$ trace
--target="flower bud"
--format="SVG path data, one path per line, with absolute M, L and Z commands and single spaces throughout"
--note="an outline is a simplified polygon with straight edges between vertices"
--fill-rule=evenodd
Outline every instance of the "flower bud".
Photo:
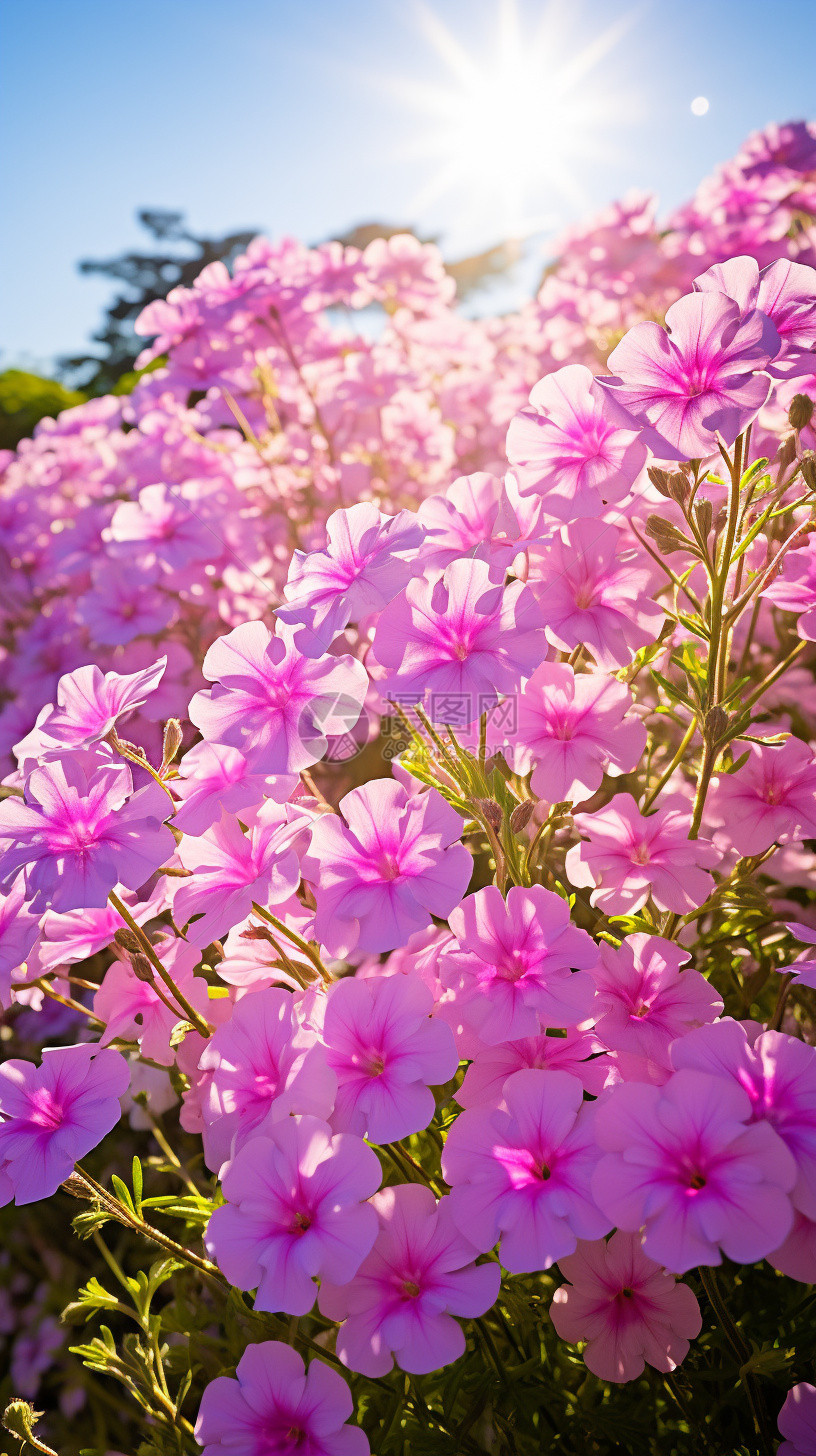
M 118 928 L 115 934 L 114 939 L 117 945 L 129 952 L 142 952 L 142 943 L 134 931 L 127 926 Z
M 816 490 L 816 452 L 810 451 L 806 451 L 801 458 L 800 467 L 802 476 L 809 489 Z
M 789 407 L 788 418 L 791 428 L 797 431 L 801 431 L 809 425 L 814 411 L 814 401 L 804 394 L 796 394 L 793 398 Z
M 131 957 L 131 961 L 133 972 L 137 979 L 143 982 L 152 984 L 154 980 L 154 974 L 153 969 L 149 960 L 144 954 L 138 953 L 134 953 Z
M 503 820 L 503 814 L 500 806 L 494 799 L 477 799 L 475 802 L 480 812 L 487 823 L 494 831 L 498 831 L 501 827 Z
M 775 463 L 782 469 L 786 469 L 795 461 L 797 454 L 795 435 L 791 434 L 782 439 L 775 456 Z
M 662 554 L 668 555 L 678 551 L 688 551 L 691 544 L 684 535 L 672 522 L 665 520 L 660 516 L 653 514 L 648 517 L 645 528 L 646 535 L 654 540 Z
M 143 748 L 125 739 L 118 738 L 114 746 L 120 750 L 124 750 L 127 754 L 135 757 L 146 763 L 148 762 L 147 755 Z
M 510 829 L 515 834 L 521 833 L 528 825 L 532 816 L 535 805 L 535 800 L 529 799 L 517 804 L 510 817 Z
M 179 720 L 172 718 L 167 721 L 164 732 L 163 745 L 162 770 L 168 767 L 175 759 L 182 742 L 183 734 Z
M 270 930 L 265 926 L 255 924 L 251 924 L 239 932 L 239 938 L 254 942 L 262 940 L 274 945 L 275 943 L 274 938 Z

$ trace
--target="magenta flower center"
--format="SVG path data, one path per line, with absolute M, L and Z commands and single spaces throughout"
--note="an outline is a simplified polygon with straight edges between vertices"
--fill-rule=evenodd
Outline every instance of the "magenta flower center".
M 688 1156 L 682 1162 L 679 1169 L 679 1177 L 685 1187 L 686 1194 L 691 1198 L 707 1186 L 707 1174 L 705 1169 L 701 1167 L 701 1158 Z
M 398 857 L 394 852 L 383 852 L 380 857 L 378 863 L 379 872 L 383 880 L 391 882 L 398 878 L 401 873 L 401 869 Z
M 553 1170 L 542 1152 L 535 1153 L 529 1148 L 505 1148 L 497 1147 L 495 1151 L 495 1155 L 504 1168 L 511 1187 L 516 1190 L 529 1189 L 548 1181 L 552 1175 Z
M 312 1217 L 311 1213 L 301 1210 L 295 1213 L 288 1231 L 296 1236 L 300 1236 L 309 1230 L 312 1224 Z
M 277 1073 L 265 1072 L 255 1074 L 253 1081 L 252 1101 L 265 1102 L 273 1100 L 279 1091 L 279 1078 Z
M 52 826 L 48 835 L 49 849 L 55 854 L 66 853 L 82 855 L 99 840 L 101 830 L 108 816 L 97 817 L 89 813 L 86 805 L 84 812 L 78 807 L 72 822 Z
M 632 846 L 631 855 L 632 864 L 645 865 L 649 863 L 651 858 L 651 852 L 650 847 L 644 840 Z
M 506 981 L 517 982 L 527 974 L 528 968 L 526 959 L 522 952 L 517 950 L 507 953 L 496 969 L 498 977 Z
M 45 1088 L 40 1088 L 33 1091 L 30 1096 L 31 1111 L 29 1115 L 29 1121 L 37 1126 L 50 1131 L 56 1131 L 62 1124 L 65 1114 L 65 1109 L 50 1090 Z
M 266 697 L 269 705 L 276 709 L 283 709 L 292 697 L 292 687 L 289 683 L 273 680 L 266 685 Z
M 552 736 L 562 741 L 570 741 L 574 735 L 576 726 L 576 721 L 567 708 L 553 712 L 550 719 L 550 725 Z

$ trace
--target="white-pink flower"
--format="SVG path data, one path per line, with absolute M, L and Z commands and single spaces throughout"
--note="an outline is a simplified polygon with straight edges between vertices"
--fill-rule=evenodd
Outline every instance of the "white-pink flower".
M 636 912 L 651 896 L 657 908 L 682 914 L 704 903 L 715 886 L 707 870 L 720 861 L 716 848 L 707 840 L 689 839 L 690 816 L 685 805 L 671 805 L 644 817 L 630 794 L 618 794 L 603 810 L 575 815 L 575 827 L 586 838 L 566 851 L 566 870 L 572 885 L 592 888 L 591 903 L 609 914 Z
M 511 422 L 507 437 L 507 456 L 523 494 L 541 493 L 547 512 L 565 523 L 582 516 L 597 517 L 605 504 L 617 502 L 626 495 L 646 462 L 646 447 L 640 442 L 638 429 L 583 365 L 567 365 L 539 381 L 531 391 L 529 404 Z
M 300 867 L 292 842 L 303 826 L 288 816 L 284 807 L 268 801 L 259 809 L 243 816 L 249 827 L 245 834 L 236 816 L 223 813 L 221 819 L 203 834 L 196 837 L 185 836 L 179 849 L 179 857 L 184 868 L 192 872 L 191 878 L 180 881 L 173 898 L 174 915 L 180 924 L 191 921 L 187 935 L 192 944 L 203 948 L 249 916 L 254 901 L 265 905 L 282 903 L 296 890 L 300 879 Z
M 188 715 L 207 741 L 239 748 L 254 772 L 275 775 L 296 773 L 323 758 L 329 734 L 347 731 L 356 722 L 368 688 L 368 676 L 361 664 L 349 656 L 306 657 L 296 648 L 292 628 L 280 623 L 274 636 L 260 620 L 243 624 L 213 643 L 204 660 L 203 673 L 215 686 L 192 697 Z
M 572 802 L 588 798 L 600 787 L 605 773 L 618 774 L 631 772 L 638 764 L 646 747 L 647 733 L 644 723 L 630 712 L 633 697 L 623 684 L 601 672 L 576 674 L 567 663 L 542 663 L 525 685 L 518 701 L 518 722 L 512 763 L 522 775 L 532 769 L 531 788 L 536 795 L 550 803 Z
M 791 736 L 780 746 L 749 744 L 747 762 L 733 774 L 721 774 L 713 787 L 709 802 L 714 822 L 724 825 L 734 846 L 741 855 L 749 856 L 762 853 L 776 842 L 787 842 L 792 839 L 816 837 L 816 760 L 810 746 Z
M 603 1381 L 626 1382 L 641 1376 L 645 1363 L 662 1372 L 674 1370 L 688 1354 L 689 1341 L 699 1334 L 702 1324 L 698 1302 L 691 1290 L 645 1254 L 639 1234 L 618 1231 L 607 1241 L 580 1242 L 576 1252 L 558 1261 L 566 1282 L 555 1292 L 549 1313 L 558 1336 L 572 1344 L 587 1341 L 583 1357 L 588 1368 Z
M 442 1158 L 443 1175 L 451 1187 L 451 1213 L 458 1226 L 479 1250 L 489 1251 L 501 1237 L 501 1262 L 512 1274 L 548 1269 L 553 1262 L 574 1251 L 579 1240 L 604 1236 L 613 1224 L 593 1199 L 590 1183 L 598 1152 L 594 1134 L 594 1109 L 584 1103 L 582 1083 L 567 1072 L 523 1070 L 512 1075 L 505 1083 L 500 1107 L 477 1106 L 461 1114 L 449 1131 Z
M 380 1222 L 377 1240 L 352 1281 L 339 1285 L 323 1280 L 318 1307 L 330 1320 L 343 1321 L 337 1336 L 337 1353 L 347 1366 L 370 1377 L 384 1375 L 393 1368 L 393 1357 L 401 1368 L 417 1375 L 437 1370 L 459 1358 L 465 1352 L 465 1336 L 454 1316 L 473 1318 L 485 1313 L 499 1295 L 500 1271 L 496 1263 L 475 1264 L 476 1251 L 452 1218 L 449 1197 L 437 1202 L 429 1189 L 415 1184 L 385 1188 L 370 1200 Z
M 582 970 L 595 964 L 598 949 L 588 935 L 570 922 L 569 905 L 562 898 L 540 886 L 510 888 L 506 901 L 496 886 L 488 886 L 466 899 L 448 918 L 455 940 L 444 948 L 439 961 L 439 980 L 452 991 L 456 1008 L 466 1026 L 486 1043 L 494 1044 L 536 1034 L 545 1026 L 576 1026 L 592 1014 L 592 983 Z
M 547 543 L 531 545 L 529 583 L 540 605 L 547 638 L 555 646 L 569 652 L 579 646 L 588 648 L 600 666 L 610 671 L 628 664 L 636 652 L 657 637 L 664 615 L 662 607 L 652 599 L 652 576 L 630 545 L 623 546 L 621 529 L 602 520 L 579 520 L 561 528 Z

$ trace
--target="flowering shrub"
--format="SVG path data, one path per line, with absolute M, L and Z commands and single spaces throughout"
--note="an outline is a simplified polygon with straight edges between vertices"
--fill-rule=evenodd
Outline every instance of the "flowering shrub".
M 437 251 L 401 237 L 365 250 L 254 242 L 230 275 L 220 264 L 142 315 L 147 371 L 132 395 L 69 409 L 5 460 L 2 506 L 4 686 L 0 820 L 1 1179 L 6 1283 L 0 1330 L 11 1342 L 5 1425 L 36 1448 L 162 1456 L 345 1456 L 730 1451 L 816 1452 L 811 1282 L 816 1282 L 816 694 L 815 679 L 816 129 L 794 124 L 757 135 L 659 232 L 648 200 L 633 199 L 568 237 L 536 300 L 512 318 L 468 321 L 457 314 Z M 382 311 L 375 337 L 355 331 L 355 309 Z M 67 1364 L 58 1315 L 75 1330 Z

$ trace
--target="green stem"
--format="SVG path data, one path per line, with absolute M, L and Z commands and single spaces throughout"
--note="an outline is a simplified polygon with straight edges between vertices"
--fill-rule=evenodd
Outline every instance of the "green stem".
M 70 997 L 65 996 L 55 990 L 44 976 L 28 984 L 42 990 L 48 997 L 73 1010 L 82 1014 L 101 1028 L 105 1024 L 87 1007 Z
M 174 811 L 178 808 L 178 804 L 167 784 L 149 762 L 147 758 L 131 751 L 116 734 L 114 729 L 107 739 L 114 751 L 131 763 L 145 770 L 164 791 L 169 799 Z
M 75 1171 L 94 1193 L 105 1208 L 113 1214 L 118 1221 L 124 1223 L 180 1260 L 195 1268 L 221 1287 L 227 1290 L 231 1287 L 221 1274 L 217 1266 L 188 1248 L 179 1244 L 135 1214 L 123 1203 L 95 1180 L 80 1164 L 75 1164 Z
M 655 801 L 673 775 L 676 769 L 682 761 L 693 738 L 697 725 L 696 719 L 693 718 L 687 729 L 677 750 L 671 761 L 643 802 L 641 812 L 645 813 Z
M 286 925 L 268 910 L 253 902 L 253 910 L 287 938 L 303 952 L 322 980 L 327 985 L 331 984 L 334 978 L 324 965 L 319 955 L 312 946 L 303 937 Z
M 807 641 L 801 639 L 781 662 L 776 665 L 766 676 L 745 702 L 743 706 L 744 711 L 748 711 L 759 699 L 787 670 L 804 650 L 811 644 Z
M 171 993 L 186 1017 L 200 1034 L 206 1038 L 210 1037 L 214 1029 L 191 1004 L 164 967 L 147 935 L 137 923 L 116 893 L 111 891 L 109 897 L 111 903 L 139 941 L 144 953 Z
M 180 1160 L 169 1142 L 166 1138 L 158 1120 L 145 1102 L 144 1109 L 151 1123 L 155 1140 L 192 1195 L 201 1199 L 201 1192 Z
M 769 1029 L 778 1031 L 781 1027 L 791 985 L 794 979 L 794 973 L 788 973 L 782 979 L 775 1007 L 769 1025 Z
M 763 1456 L 772 1456 L 772 1448 L 767 1435 L 766 1415 L 762 1396 L 754 1376 L 744 1370 L 745 1363 L 750 1359 L 751 1351 L 731 1315 L 724 1300 L 713 1268 L 709 1266 L 699 1266 L 697 1271 L 711 1306 L 740 1369 L 739 1379 L 743 1386 L 751 1411 L 754 1426 L 762 1448 Z

